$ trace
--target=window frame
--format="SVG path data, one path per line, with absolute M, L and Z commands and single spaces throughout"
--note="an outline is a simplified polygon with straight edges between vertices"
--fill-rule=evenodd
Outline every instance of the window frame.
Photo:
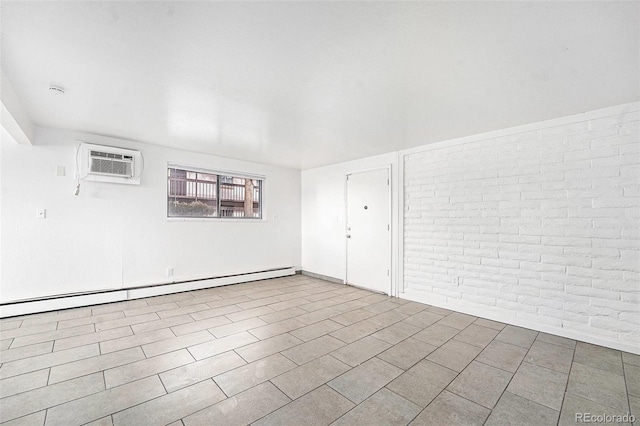
M 165 193 L 166 197 L 166 216 L 168 221 L 208 221 L 245 222 L 265 222 L 267 218 L 265 196 L 266 176 L 241 172 L 217 169 L 213 169 L 168 162 L 165 171 L 165 176 L 167 188 Z M 215 190 L 216 192 L 216 216 L 170 216 L 169 203 L 171 201 L 170 188 L 169 169 L 179 169 L 187 172 L 208 174 L 216 176 Z M 221 211 L 222 201 L 220 195 L 221 176 L 229 176 L 233 178 L 248 179 L 257 180 L 259 187 L 259 201 L 258 205 L 260 217 L 237 217 L 221 216 Z

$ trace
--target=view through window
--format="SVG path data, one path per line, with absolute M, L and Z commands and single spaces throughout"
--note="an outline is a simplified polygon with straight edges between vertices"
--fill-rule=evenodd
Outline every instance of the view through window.
M 262 218 L 262 186 L 263 180 L 218 173 L 192 170 L 174 167 L 168 167 L 168 217 L 215 218 L 243 218 L 258 219 Z

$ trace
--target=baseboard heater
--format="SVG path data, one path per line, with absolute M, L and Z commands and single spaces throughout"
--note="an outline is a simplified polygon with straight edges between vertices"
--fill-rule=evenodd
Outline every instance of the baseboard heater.
M 4 318 L 22 315 L 102 304 L 143 298 L 183 292 L 221 286 L 286 276 L 295 275 L 295 267 L 281 267 L 266 270 L 197 279 L 192 280 L 106 290 L 50 296 L 39 298 L 0 303 L 0 318 Z

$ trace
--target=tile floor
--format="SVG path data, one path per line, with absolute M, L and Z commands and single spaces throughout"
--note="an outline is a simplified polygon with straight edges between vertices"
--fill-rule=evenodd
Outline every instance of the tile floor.
M 299 275 L 289 277 L 145 299 L 1 320 L 0 350 L 0 423 L 15 425 L 239 425 L 255 423 L 261 425 L 457 425 L 539 425 L 574 424 L 576 413 L 640 416 L 640 356 L 575 341 Z

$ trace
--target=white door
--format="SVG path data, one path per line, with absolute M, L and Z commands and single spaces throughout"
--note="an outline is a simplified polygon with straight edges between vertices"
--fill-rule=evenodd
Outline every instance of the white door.
M 389 168 L 352 173 L 347 176 L 346 184 L 347 204 L 347 269 L 346 273 L 347 283 L 385 293 L 390 295 L 391 283 L 390 273 L 391 265 L 390 240 L 390 201 Z

